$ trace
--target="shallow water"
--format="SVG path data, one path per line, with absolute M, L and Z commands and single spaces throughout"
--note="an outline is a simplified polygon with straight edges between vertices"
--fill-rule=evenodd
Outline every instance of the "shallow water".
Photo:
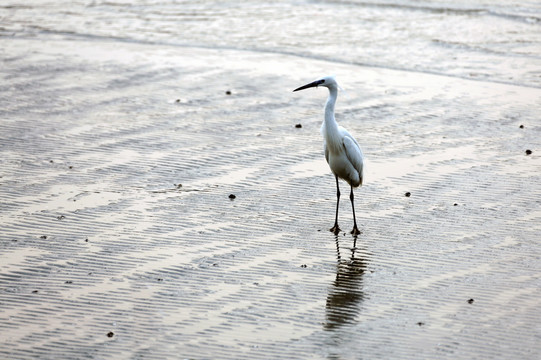
M 24 6 L 0 6 L 1 111 L 0 236 L 0 356 L 7 358 L 300 358 L 357 359 L 386 358 L 539 358 L 538 300 L 540 296 L 540 186 L 540 10 L 535 2 L 464 3 L 414 2 L 251 2 L 239 7 L 209 2 L 73 2 L 69 5 L 38 1 Z M 334 179 L 323 159 L 319 129 L 326 89 L 291 94 L 292 89 L 324 73 L 335 73 L 345 90 L 337 105 L 337 120 L 356 136 L 369 160 L 364 187 L 356 190 L 356 209 L 363 233 L 356 239 L 346 233 L 331 235 L 335 200 Z M 345 231 L 353 225 L 349 202 L 341 201 L 340 224 Z
M 539 87 L 541 83 L 541 4 L 537 1 L 461 1 L 448 2 L 436 1 L 281 1 L 269 3 L 249 0 L 238 6 L 218 1 L 161 1 L 149 0 L 135 2 L 75 1 L 70 3 L 33 1 L 30 5 L 6 5 L 0 8 L 2 21 L 0 30 L 3 37 L 43 38 L 54 39 L 79 38 L 84 41 L 102 41 L 131 42 L 184 47 L 203 47 L 216 50 L 233 49 L 254 52 L 292 54 L 304 57 L 323 59 L 350 64 L 374 66 Z

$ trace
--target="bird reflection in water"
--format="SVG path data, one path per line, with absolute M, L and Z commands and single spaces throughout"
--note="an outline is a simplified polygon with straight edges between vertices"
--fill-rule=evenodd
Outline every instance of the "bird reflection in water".
M 351 255 L 343 257 L 340 251 L 339 236 L 335 235 L 337 251 L 337 260 L 336 277 L 329 291 L 326 303 L 326 321 L 324 326 L 325 330 L 332 330 L 340 327 L 344 325 L 355 323 L 355 318 L 360 312 L 360 306 L 365 296 L 363 289 L 363 276 L 367 266 L 366 261 L 356 253 L 356 246 L 357 236 L 354 236 L 354 243 L 351 249 Z

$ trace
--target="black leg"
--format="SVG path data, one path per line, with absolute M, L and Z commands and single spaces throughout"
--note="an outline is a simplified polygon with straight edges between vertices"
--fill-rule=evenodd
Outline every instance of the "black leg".
M 356 223 L 356 219 L 354 205 L 354 198 L 353 187 L 351 187 L 350 198 L 352 206 L 353 216 L 354 222 L 354 226 L 351 232 L 351 234 L 356 235 L 360 234 L 360 232 L 358 228 Z
M 338 176 L 335 175 L 337 190 L 337 199 L 336 210 L 335 221 L 334 226 L 329 230 L 335 234 L 338 234 L 340 231 L 340 229 L 338 225 L 338 211 L 339 207 L 340 193 L 338 180 Z

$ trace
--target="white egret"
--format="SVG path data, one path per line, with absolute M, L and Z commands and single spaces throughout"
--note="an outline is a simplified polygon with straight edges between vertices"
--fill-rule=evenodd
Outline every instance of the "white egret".
M 338 179 L 340 178 L 346 181 L 351 187 L 350 198 L 352 206 L 354 225 L 351 233 L 355 235 L 360 234 L 356 221 L 354 205 L 354 197 L 353 188 L 362 185 L 363 179 L 363 154 L 358 143 L 350 133 L 336 122 L 334 112 L 335 104 L 337 99 L 338 87 L 336 80 L 333 76 L 327 76 L 300 87 L 292 91 L 297 91 L 313 87 L 323 86 L 328 88 L 329 94 L 325 107 L 325 116 L 321 128 L 321 133 L 324 139 L 324 149 L 325 157 L 331 170 L 335 176 L 337 191 L 337 197 L 335 221 L 334 226 L 329 230 L 337 234 L 341 231 L 338 225 L 338 213 L 340 196 L 340 192 Z

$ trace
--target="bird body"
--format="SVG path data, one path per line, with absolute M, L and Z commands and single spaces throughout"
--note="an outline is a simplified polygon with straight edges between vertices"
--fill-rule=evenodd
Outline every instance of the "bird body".
M 338 210 L 340 195 L 338 177 L 344 180 L 351 186 L 350 198 L 352 205 L 354 224 L 352 234 L 356 234 L 360 233 L 357 227 L 355 215 L 354 204 L 353 188 L 361 186 L 363 181 L 363 153 L 358 143 L 352 135 L 344 128 L 338 125 L 335 119 L 334 112 L 335 104 L 337 99 L 338 85 L 334 77 L 329 76 L 320 79 L 296 89 L 294 91 L 302 90 L 311 87 L 324 86 L 328 88 L 329 94 L 325 107 L 325 113 L 324 120 L 321 127 L 321 133 L 324 139 L 324 149 L 325 157 L 333 174 L 335 175 L 337 188 L 337 200 L 335 224 L 331 230 L 337 234 L 340 230 L 338 226 Z

